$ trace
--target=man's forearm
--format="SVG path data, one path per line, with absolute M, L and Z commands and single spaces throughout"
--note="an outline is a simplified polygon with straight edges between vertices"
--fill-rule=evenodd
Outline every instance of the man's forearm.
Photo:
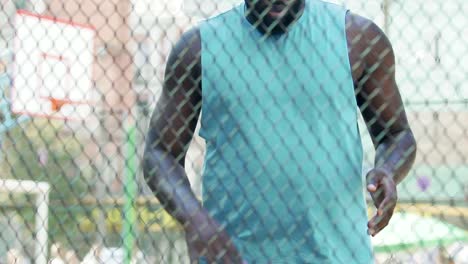
M 201 204 L 196 197 L 192 190 L 184 169 L 177 161 L 176 159 L 162 150 L 154 149 L 145 151 L 144 159 L 144 170 L 145 178 L 149 186 L 152 190 L 163 206 L 177 221 L 183 225 L 189 224 L 194 217 L 199 217 L 199 215 L 203 210 Z
M 376 150 L 375 167 L 382 168 L 388 171 L 393 175 L 395 183 L 399 183 L 406 177 L 414 162 L 416 155 L 416 143 L 413 135 L 410 129 L 406 129 L 393 135 L 384 140 L 378 145 Z

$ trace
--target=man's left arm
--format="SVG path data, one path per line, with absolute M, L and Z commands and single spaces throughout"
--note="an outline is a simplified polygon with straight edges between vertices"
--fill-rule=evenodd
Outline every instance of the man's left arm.
M 416 155 L 416 142 L 407 120 L 405 111 L 395 78 L 395 56 L 390 42 L 381 29 L 372 22 L 364 18 L 350 14 L 347 19 L 349 43 L 351 47 L 350 52 L 354 58 L 353 73 L 360 72 L 359 76 L 355 79 L 356 97 L 362 114 L 372 138 L 376 151 L 375 163 L 374 167 L 367 175 L 367 188 L 371 195 L 378 212 L 368 223 L 368 233 L 373 236 L 380 232 L 389 222 L 397 202 L 397 194 L 396 185 L 404 179 L 413 165 Z

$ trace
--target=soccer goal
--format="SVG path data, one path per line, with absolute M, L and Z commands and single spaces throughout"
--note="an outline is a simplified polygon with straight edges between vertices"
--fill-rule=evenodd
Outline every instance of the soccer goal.
M 0 192 L 12 194 L 24 194 L 31 195 L 35 200 L 35 234 L 34 259 L 36 264 L 47 264 L 48 242 L 48 225 L 49 195 L 50 187 L 48 183 L 44 182 L 14 180 L 10 179 L 0 179 Z

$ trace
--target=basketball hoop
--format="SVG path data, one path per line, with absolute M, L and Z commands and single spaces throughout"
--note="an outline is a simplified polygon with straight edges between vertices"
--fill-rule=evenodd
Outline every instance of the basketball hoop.
M 61 111 L 62 107 L 69 105 L 69 106 L 76 105 L 88 105 L 91 103 L 89 102 L 78 102 L 66 99 L 62 99 L 50 97 L 42 97 L 45 99 L 50 101 L 50 108 L 51 112 L 57 112 Z
M 93 102 L 93 87 L 92 72 L 94 60 L 94 40 L 96 33 L 95 29 L 90 26 L 62 20 L 53 17 L 38 15 L 21 10 L 17 12 L 15 21 L 16 31 L 13 77 L 13 85 L 11 93 L 12 112 L 26 115 L 69 120 L 80 120 L 87 117 L 92 112 Z

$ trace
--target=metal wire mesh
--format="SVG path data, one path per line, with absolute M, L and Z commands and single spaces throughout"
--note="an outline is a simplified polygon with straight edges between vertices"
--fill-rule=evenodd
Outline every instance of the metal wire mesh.
M 336 1 L 332 4 L 316 0 L 268 1 L 132 0 L 0 1 L 0 196 L 0 263 L 185 263 L 202 261 L 229 263 L 468 263 L 468 62 L 467 1 L 461 0 L 438 1 L 360 0 Z M 375 237 L 366 234 L 382 229 Z

